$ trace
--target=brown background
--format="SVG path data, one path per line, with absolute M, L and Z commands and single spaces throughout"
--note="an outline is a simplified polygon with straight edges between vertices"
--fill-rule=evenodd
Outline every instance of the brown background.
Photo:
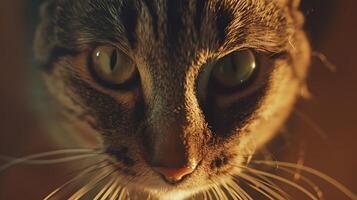
M 330 10 L 326 10 L 324 3 L 316 4 L 305 12 L 314 22 L 318 17 L 318 22 L 308 26 L 314 43 L 314 50 L 324 53 L 337 68 L 337 72 L 332 72 L 314 58 L 308 83 L 313 97 L 310 101 L 301 101 L 293 115 L 286 131 L 290 133 L 290 143 L 284 149 L 286 153 L 285 160 L 294 161 L 299 153 L 299 147 L 305 148 L 305 164 L 322 171 L 338 179 L 357 193 L 357 116 L 357 69 L 356 65 L 357 31 L 357 1 L 351 0 L 338 1 Z M 31 100 L 32 91 L 28 87 L 31 82 L 32 67 L 29 63 L 30 52 L 28 42 L 31 35 L 26 28 L 29 19 L 25 20 L 28 13 L 27 8 L 18 0 L 2 0 L 0 6 L 0 155 L 8 155 L 19 156 L 56 148 L 48 145 L 42 130 L 41 122 L 35 116 Z M 25 167 L 13 168 L 5 173 L 0 172 L 0 200 L 16 199 L 38 199 L 63 181 L 62 179 L 60 167 Z M 329 186 L 322 185 L 326 193 L 326 199 L 345 199 Z M 320 35 L 314 36 L 314 32 L 318 32 Z

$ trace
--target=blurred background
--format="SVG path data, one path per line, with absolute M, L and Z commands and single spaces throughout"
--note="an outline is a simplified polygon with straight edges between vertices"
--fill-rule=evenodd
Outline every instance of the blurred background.
M 306 30 L 312 42 L 313 50 L 324 54 L 335 67 L 337 71 L 329 70 L 329 64 L 314 56 L 308 80 L 308 86 L 313 98 L 309 100 L 300 100 L 286 127 L 288 142 L 281 150 L 282 160 L 297 162 L 298 158 L 304 157 L 304 164 L 319 170 L 335 178 L 347 186 L 353 191 L 357 193 L 357 67 L 356 63 L 357 33 L 357 0 L 302 0 L 302 8 L 307 18 Z M 34 25 L 38 18 L 37 11 L 39 1 L 11 0 L 2 0 L 0 6 L 0 155 L 19 156 L 56 149 L 49 141 L 41 119 L 36 115 L 39 105 L 35 106 L 34 97 L 37 91 L 33 89 L 39 77 L 35 65 L 33 65 L 31 48 L 34 29 Z M 42 198 L 66 180 L 61 166 L 18 166 L 4 172 L 0 172 L 0 200 L 34 200 Z M 320 183 L 327 199 L 344 199 L 345 197 L 331 186 Z

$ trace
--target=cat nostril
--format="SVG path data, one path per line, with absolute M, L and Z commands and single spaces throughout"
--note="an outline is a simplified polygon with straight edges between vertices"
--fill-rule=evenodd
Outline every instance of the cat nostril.
M 165 180 L 171 183 L 176 183 L 180 181 L 186 176 L 193 173 L 195 171 L 196 167 L 197 166 L 189 166 L 191 167 L 174 168 L 156 167 L 153 168 L 155 171 L 164 176 Z

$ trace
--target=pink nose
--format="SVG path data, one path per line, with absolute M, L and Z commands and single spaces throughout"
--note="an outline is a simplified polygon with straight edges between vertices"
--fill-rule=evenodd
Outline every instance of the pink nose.
M 154 167 L 154 170 L 165 177 L 166 180 L 171 183 L 175 183 L 180 181 L 187 175 L 192 174 L 195 170 L 196 166 L 192 167 L 191 165 L 191 167 L 173 168 L 158 167 Z

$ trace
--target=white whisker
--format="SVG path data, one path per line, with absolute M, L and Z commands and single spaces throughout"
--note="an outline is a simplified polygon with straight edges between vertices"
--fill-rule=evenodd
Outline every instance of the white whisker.
M 226 186 L 229 190 L 231 195 L 233 196 L 233 194 L 235 198 L 239 200 L 243 200 L 243 199 L 240 193 L 238 192 L 240 191 L 236 191 L 236 189 L 228 183 L 227 182 Z
M 116 186 L 114 191 L 112 193 L 110 197 L 110 199 L 114 199 L 112 200 L 117 199 L 118 199 L 119 194 L 122 189 L 123 189 L 119 184 L 119 180 L 116 181 Z
M 213 186 L 212 189 L 213 194 L 216 200 L 219 200 L 220 198 L 218 192 L 216 190 L 215 186 Z
M 112 195 L 115 190 L 116 189 L 120 189 L 119 185 L 118 185 L 119 183 L 116 176 L 113 178 L 113 182 L 111 186 L 109 187 L 111 188 L 108 188 L 105 194 L 104 193 L 102 197 L 101 200 L 105 200 Z
M 112 185 L 114 184 L 115 180 L 114 178 L 111 178 L 103 187 L 96 195 L 93 200 L 99 200 L 104 198 L 102 198 L 103 196 Z
M 253 176 L 257 177 L 257 181 L 275 190 L 285 197 L 286 198 L 288 199 L 289 197 L 289 195 L 284 191 L 276 184 L 269 179 L 263 176 L 256 174 Z M 249 176 L 248 174 L 247 176 Z
M 99 182 L 100 182 L 112 174 L 115 170 L 105 170 L 105 171 L 101 173 L 91 180 L 88 184 L 84 186 L 75 193 L 68 199 L 70 200 L 78 200 L 87 193 L 94 189 Z
M 320 200 L 324 199 L 323 198 L 323 193 L 321 189 L 313 182 L 306 177 L 300 174 L 299 175 L 299 179 L 300 179 L 307 184 L 312 188 L 315 190 L 316 194 Z M 287 169 L 282 167 L 279 168 L 279 169 L 295 176 L 296 173 L 292 170 Z
M 253 200 L 251 196 L 239 186 L 236 182 L 232 182 L 232 186 L 236 188 L 237 192 L 238 190 L 240 194 L 243 195 L 243 198 L 249 200 Z
M 23 164 L 28 165 L 48 165 L 64 163 L 73 161 L 80 160 L 87 158 L 99 156 L 103 156 L 105 155 L 95 153 L 97 154 L 88 154 L 75 156 L 64 158 L 55 159 L 43 160 L 30 160 L 23 163 Z
M 231 193 L 231 189 L 226 185 L 228 184 L 222 184 L 222 187 L 226 190 L 228 194 L 226 194 L 228 199 L 239 200 L 235 195 Z
M 127 194 L 128 191 L 124 188 L 123 188 L 120 193 L 118 197 L 118 200 L 120 200 L 124 199 L 124 198 Z
M 222 187 L 216 186 L 216 190 L 220 197 L 220 200 L 222 199 L 223 200 L 228 200 L 227 197 L 225 193 L 221 188 Z
M 203 191 L 202 196 L 203 194 L 203 200 L 207 200 L 208 199 L 207 192 L 208 191 Z
M 271 199 L 273 197 L 278 200 L 284 200 L 288 199 L 286 194 L 280 194 L 272 189 L 273 187 L 275 190 L 275 186 L 273 186 L 268 183 L 264 183 L 264 181 L 258 179 L 248 175 L 241 173 L 243 174 L 237 175 L 248 182 L 250 182 L 250 186 L 267 197 Z M 284 196 L 286 197 L 283 197 Z
M 65 149 L 63 150 L 58 150 L 47 152 L 46 152 L 35 154 L 20 158 L 17 158 L 4 165 L 0 167 L 0 173 L 8 169 L 9 168 L 14 166 L 18 164 L 25 163 L 28 161 L 31 162 L 31 160 L 33 160 L 45 157 L 54 156 L 58 156 L 64 154 L 89 154 L 87 153 L 94 154 L 100 154 L 104 152 L 100 151 L 96 151 L 92 149 Z M 39 160 L 36 162 L 40 162 Z
M 318 177 L 327 182 L 335 187 L 348 197 L 353 200 L 357 199 L 357 195 L 355 194 L 350 190 L 342 184 L 336 180 L 325 174 L 319 171 L 309 167 L 299 165 L 293 164 L 295 163 L 279 162 L 275 162 L 281 166 L 295 169 L 299 168 L 301 170 L 305 172 L 309 173 Z M 273 164 L 269 161 L 253 161 L 258 164 L 272 165 Z
M 212 193 L 212 187 L 210 187 L 207 194 L 208 194 L 209 198 L 209 200 L 213 200 Z
M 102 167 L 106 167 L 109 165 L 99 166 L 95 166 L 95 165 L 86 169 L 73 178 L 62 185 L 56 189 L 44 198 L 44 200 L 48 200 L 55 196 L 55 195 L 69 185 L 73 183 L 81 178 L 85 175 L 87 175 Z
M 314 200 L 318 200 L 318 198 L 310 192 L 304 188 L 297 184 L 289 180 L 279 176 L 266 172 L 251 168 L 243 166 L 241 167 L 245 169 L 245 170 L 253 174 L 259 174 L 276 180 L 280 181 L 289 185 L 293 187 L 302 192 L 310 198 Z

